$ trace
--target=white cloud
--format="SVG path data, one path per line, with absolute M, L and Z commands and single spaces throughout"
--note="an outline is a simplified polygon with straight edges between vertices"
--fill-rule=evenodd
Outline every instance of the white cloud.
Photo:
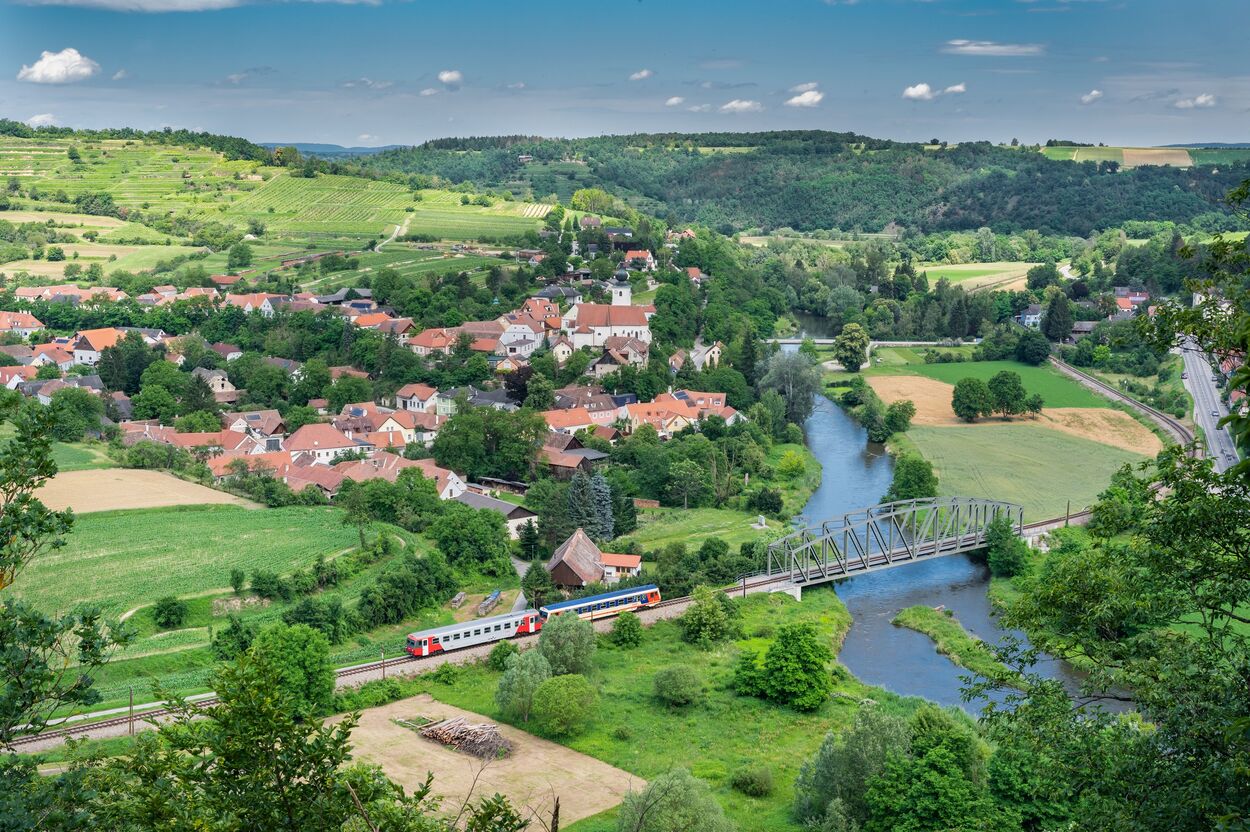
M 392 86 L 394 82 L 387 80 L 377 80 L 366 77 L 347 81 L 341 85 L 345 88 L 363 88 L 375 90 L 379 90 L 386 89 Z
M 440 82 L 446 85 L 456 85 L 462 82 L 463 78 L 462 72 L 458 70 L 443 70 L 438 73 L 437 77 Z
M 786 107 L 809 108 L 818 106 L 823 99 L 824 93 L 814 89 L 809 89 L 784 101 Z
M 707 104 L 699 104 L 697 105 L 693 105 L 687 108 L 691 112 L 699 113 L 708 112 L 711 110 L 711 105 Z
M 111 79 L 115 81 L 123 80 L 128 78 L 129 74 L 127 70 L 123 68 L 118 70 L 112 75 Z
M 58 52 L 43 51 L 38 61 L 31 65 L 22 65 L 16 80 L 33 83 L 50 84 L 64 84 L 88 79 L 100 73 L 100 65 L 71 47 Z
M 818 86 L 818 82 L 805 82 L 791 87 L 789 91 L 793 93 L 802 93 L 814 90 L 816 90 Z
M 738 113 L 757 112 L 763 109 L 760 102 L 752 100 L 738 99 L 733 99 L 720 106 L 720 111 L 726 113 Z
M 953 54 L 976 56 L 1009 57 L 1034 56 L 1044 54 L 1046 48 L 1041 44 L 1027 44 L 1005 43 L 990 41 L 958 39 L 948 41 L 942 51 Z
M 911 100 L 931 100 L 937 96 L 928 83 L 920 83 L 905 88 L 902 94 L 903 98 Z
M 635 81 L 644 80 L 653 76 L 653 71 L 647 68 L 643 68 L 633 73 L 629 76 L 629 81 Z
M 56 118 L 52 113 L 41 113 L 29 117 L 25 122 L 32 127 L 50 126 L 55 124 Z
M 929 101 L 943 95 L 956 95 L 966 93 L 967 89 L 966 83 L 962 82 L 939 89 L 934 88 L 930 84 L 922 82 L 905 88 L 902 94 L 903 98 L 908 100 Z
M 378 137 L 372 134 L 362 133 L 357 136 L 357 140 L 363 142 L 369 142 L 376 141 Z
M 1097 89 L 1093 89 L 1081 96 L 1080 99 L 1081 104 L 1086 105 L 1091 104 L 1103 97 L 1103 92 Z
M 510 90 L 522 90 L 526 89 L 526 84 L 522 81 L 518 81 L 518 82 L 507 84 L 506 88 Z
M 1177 100 L 1173 105 L 1179 109 L 1210 108 L 1216 106 L 1217 100 L 1214 95 L 1207 93 L 1203 93 L 1191 98 Z
M 420 91 L 419 95 L 423 97 L 427 97 L 437 95 L 440 91 L 436 88 L 425 88 Z
M 672 107 L 679 106 L 685 102 L 685 98 L 680 96 L 672 96 L 666 100 L 665 105 L 667 107 Z

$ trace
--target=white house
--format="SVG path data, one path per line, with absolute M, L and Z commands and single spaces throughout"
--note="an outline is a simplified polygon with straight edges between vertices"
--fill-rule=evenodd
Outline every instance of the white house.
M 410 383 L 398 389 L 395 394 L 396 408 L 411 412 L 435 412 L 438 400 L 438 390 L 431 386 L 418 383 Z
M 574 348 L 591 347 L 603 347 L 609 337 L 634 338 L 649 345 L 652 337 L 646 312 L 643 307 L 582 303 L 572 307 L 564 317 L 563 327 L 571 339 Z

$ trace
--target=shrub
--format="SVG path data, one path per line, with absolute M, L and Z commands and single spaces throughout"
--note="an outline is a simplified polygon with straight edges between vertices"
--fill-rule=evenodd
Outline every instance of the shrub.
M 732 788 L 747 796 L 756 797 L 765 797 L 772 793 L 774 786 L 774 782 L 771 770 L 762 766 L 760 767 L 748 767 L 739 769 L 732 774 L 730 781 Z
M 702 682 L 693 669 L 686 665 L 674 665 L 662 669 L 654 676 L 653 685 L 655 696 L 666 704 L 676 707 L 683 707 L 698 701 L 702 692 Z
M 629 741 L 633 736 L 632 730 L 629 726 L 621 724 L 615 727 L 612 732 L 612 736 L 616 739 L 622 741 Z
M 288 600 L 292 598 L 292 589 L 289 583 L 276 573 L 263 570 L 253 571 L 251 582 L 251 589 L 262 598 Z
M 583 729 L 590 721 L 597 703 L 597 695 L 587 678 L 578 674 L 568 674 L 552 677 L 539 685 L 534 695 L 533 714 L 542 730 L 554 736 L 564 736 L 576 733 Z
M 527 722 L 533 707 L 535 694 L 538 688 L 551 677 L 550 665 L 540 650 L 529 650 L 507 658 L 506 669 L 498 684 L 495 694 L 495 702 L 501 710 L 520 718 L 523 722 Z
M 796 451 L 787 451 L 782 457 L 776 468 L 776 474 L 784 479 L 792 480 L 796 479 L 804 475 L 806 468 L 805 460 L 802 454 Z
M 430 675 L 433 680 L 441 684 L 452 685 L 459 679 L 461 669 L 459 665 L 451 662 L 446 662 L 433 671 Z
M 498 643 L 491 650 L 487 660 L 487 665 L 490 669 L 501 672 L 505 670 L 507 666 L 507 661 L 510 656 L 517 654 L 519 650 L 514 642 L 505 640 Z
M 538 648 L 550 664 L 552 674 L 557 676 L 584 673 L 591 668 L 596 647 L 595 632 L 591 623 L 569 614 L 550 617 L 541 630 Z
M 751 494 L 748 504 L 751 509 L 764 514 L 780 514 L 784 507 L 782 495 L 779 490 L 765 487 Z
M 239 596 L 244 588 L 246 580 L 245 573 L 241 568 L 232 568 L 230 572 L 230 584 L 235 594 Z
M 614 644 L 620 647 L 631 648 L 641 644 L 643 637 L 641 619 L 635 614 L 631 612 L 625 612 L 620 614 L 614 623 L 608 638 Z
M 701 585 L 694 589 L 694 601 L 687 610 L 678 620 L 683 632 L 685 640 L 705 648 L 730 636 L 734 626 L 726 606 L 717 599 L 717 593 L 709 587 Z
M 184 622 L 188 611 L 186 603 L 172 596 L 166 596 L 156 601 L 153 610 L 153 618 L 158 627 L 169 629 L 181 626 Z
M 232 615 L 226 628 L 218 632 L 212 641 L 212 652 L 219 661 L 232 661 L 248 649 L 255 638 L 255 628 L 238 617 Z

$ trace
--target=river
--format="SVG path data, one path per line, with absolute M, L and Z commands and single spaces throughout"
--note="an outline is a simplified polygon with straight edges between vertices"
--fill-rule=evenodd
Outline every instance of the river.
M 952 611 L 967 631 L 989 643 L 999 644 L 1009 635 L 1023 639 L 1023 633 L 1004 630 L 997 622 L 987 595 L 989 571 L 960 554 L 854 577 L 837 583 L 836 591 L 854 618 L 838 659 L 859 679 L 903 695 L 919 696 L 945 706 L 958 706 L 976 714 L 983 703 L 961 701 L 962 676 L 968 672 L 937 652 L 929 636 L 890 623 L 899 611 L 912 605 L 943 606 Z M 825 396 L 817 396 L 815 410 L 803 426 L 808 446 L 823 468 L 822 482 L 803 509 L 803 522 L 812 525 L 879 502 L 892 481 L 893 461 L 883 446 L 868 442 L 865 430 Z M 1077 671 L 1059 660 L 1045 658 L 1033 670 L 1061 681 L 1074 692 L 1081 678 Z

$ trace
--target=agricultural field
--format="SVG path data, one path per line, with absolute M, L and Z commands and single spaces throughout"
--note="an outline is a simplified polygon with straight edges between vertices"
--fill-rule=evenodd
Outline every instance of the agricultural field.
M 38 497 L 52 509 L 72 508 L 78 514 L 102 511 L 153 508 L 182 505 L 217 504 L 255 507 L 242 498 L 181 479 L 162 471 L 113 468 L 107 470 L 62 470 L 39 491 Z M 96 449 L 82 446 L 83 453 Z M 108 467 L 96 464 L 95 469 Z
M 1047 408 L 1099 408 L 1108 406 L 1108 401 L 1047 365 L 1034 367 L 1013 361 L 970 361 L 944 364 L 910 364 L 903 367 L 886 365 L 874 368 L 866 375 L 891 374 L 918 375 L 953 385 L 962 378 L 973 377 L 987 381 L 1000 371 L 1009 370 L 1019 374 L 1028 393 L 1041 393 Z
M 932 463 L 938 476 L 940 495 L 988 495 L 1024 506 L 1026 522 L 1064 516 L 1069 503 L 1074 513 L 1092 504 L 1119 467 L 1144 461 L 1143 455 L 1025 421 L 1013 423 L 939 427 L 915 426 L 904 435 L 903 447 L 911 447 Z
M 119 140 L 81 141 L 0 138 L 0 175 L 17 177 L 25 188 L 39 190 L 39 202 L 19 201 L 9 218 L 51 212 L 73 221 L 73 196 L 86 191 L 108 191 L 120 206 L 158 213 L 192 214 L 241 226 L 253 219 L 265 223 L 268 236 L 305 241 L 348 241 L 348 248 L 358 247 L 366 239 L 380 237 L 407 223 L 406 231 L 455 240 L 512 236 L 536 229 L 551 206 L 529 202 L 496 201 L 490 206 L 462 205 L 460 192 L 426 190 L 416 199 L 406 185 L 324 173 L 313 178 L 292 177 L 284 170 L 245 161 L 227 161 L 216 152 Z M 163 236 L 153 231 L 116 227 L 101 236 L 120 242 L 136 238 L 164 242 Z M 121 221 L 95 218 L 82 227 L 103 229 Z M 27 271 L 52 276 L 64 268 L 45 265 Z M 81 162 L 72 162 L 67 155 L 71 145 L 79 151 Z M 117 268 L 148 268 L 149 264 L 138 262 Z M 119 260 L 129 252 L 111 251 Z
M 836 694 L 815 713 L 805 714 L 734 694 L 728 686 L 739 650 L 763 651 L 781 625 L 799 621 L 814 623 L 834 651 L 850 624 L 850 615 L 831 588 L 808 589 L 801 603 L 785 595 L 754 595 L 736 603 L 742 612 L 743 639 L 704 651 L 682 641 L 678 623 L 664 620 L 645 629 L 643 643 L 635 649 L 619 649 L 601 641 L 591 678 L 599 689 L 599 714 L 585 733 L 558 742 L 646 780 L 674 767 L 685 767 L 709 782 L 729 817 L 742 829 L 763 832 L 795 829 L 791 811 L 794 781 L 800 765 L 817 749 L 826 732 L 848 726 L 863 698 L 872 698 L 891 712 L 908 713 L 914 704 L 885 691 L 863 685 L 844 672 L 835 672 Z M 429 693 L 436 700 L 507 722 L 496 708 L 493 696 L 499 675 L 480 664 L 463 667 L 449 683 L 427 675 L 404 685 Z M 681 663 L 694 667 L 704 680 L 704 700 L 681 710 L 659 706 L 653 694 L 653 677 L 661 668 Z M 752 765 L 769 768 L 777 785 L 770 796 L 749 798 L 729 787 L 733 772 Z M 613 832 L 616 828 L 614 810 L 569 826 L 573 832 Z
M 297 507 L 255 510 L 234 506 L 185 506 L 181 507 L 101 512 L 79 516 L 64 548 L 43 553 L 25 570 L 19 594 L 40 609 L 66 611 L 79 602 L 97 603 L 108 615 L 119 615 L 164 595 L 191 596 L 229 591 L 230 568 L 265 569 L 285 573 L 311 565 L 319 554 L 328 557 L 354 546 L 357 532 L 341 523 L 341 513 L 333 509 Z
M 446 251 L 417 250 L 412 244 L 391 243 L 379 252 L 364 252 L 359 255 L 360 268 L 316 276 L 304 282 L 303 288 L 320 292 L 329 292 L 339 287 L 360 285 L 361 280 L 384 268 L 392 270 L 404 277 L 410 277 L 466 271 L 473 272 L 474 283 L 484 284 L 485 273 L 491 266 L 512 264 L 512 261 L 484 255 L 453 253 Z
M 931 286 L 943 278 L 970 291 L 988 288 L 1002 290 L 1024 289 L 1028 270 L 1038 264 L 1031 262 L 989 262 L 952 265 L 939 263 L 920 265 L 917 270 L 928 275 Z
M 1250 148 L 1210 148 L 1120 147 L 1080 147 L 1060 146 L 1041 148 L 1041 152 L 1050 159 L 1084 162 L 1114 161 L 1127 168 L 1149 165 L 1166 165 L 1180 167 L 1227 164 L 1250 159 Z
M 33 185 L 50 196 L 61 190 L 71 198 L 85 191 L 109 191 L 117 203 L 127 207 L 166 211 L 196 210 L 206 202 L 216 202 L 222 195 L 244 193 L 260 184 L 262 175 L 270 175 L 253 162 L 227 161 L 214 151 L 159 145 L 127 140 L 80 141 L 65 139 L 24 139 L 0 136 L 0 176 L 17 176 L 26 188 Z M 78 147 L 82 162 L 72 162 L 67 155 L 70 146 Z

